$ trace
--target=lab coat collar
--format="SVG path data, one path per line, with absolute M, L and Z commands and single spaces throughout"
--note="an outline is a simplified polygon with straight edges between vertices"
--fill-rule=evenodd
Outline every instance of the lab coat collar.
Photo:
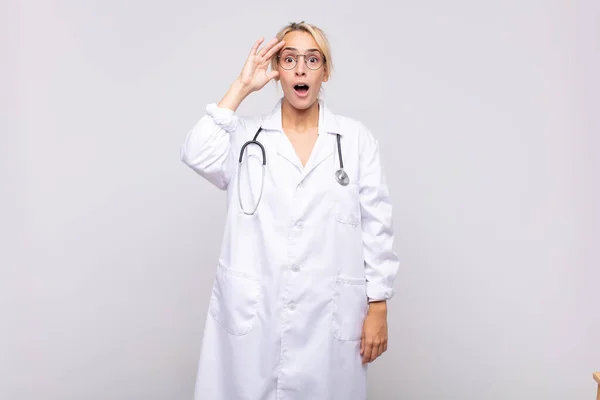
M 321 99 L 319 99 L 319 128 L 318 133 L 330 133 L 343 135 L 339 128 L 339 124 L 335 115 L 329 110 Z M 280 99 L 270 113 L 266 115 L 261 125 L 264 130 L 275 130 L 283 133 L 282 124 L 282 99 Z
M 277 153 L 286 160 L 296 167 L 301 173 L 303 179 L 320 164 L 333 154 L 336 143 L 336 134 L 343 135 L 339 128 L 339 124 L 335 115 L 327 108 L 322 100 L 319 100 L 319 126 L 317 139 L 308 161 L 307 166 L 303 167 L 290 141 L 283 135 L 278 135 Z M 261 125 L 263 129 L 267 131 L 271 130 L 283 133 L 282 126 L 281 110 L 282 100 L 280 99 L 270 114 L 266 116 Z M 322 136 L 321 133 L 328 133 Z

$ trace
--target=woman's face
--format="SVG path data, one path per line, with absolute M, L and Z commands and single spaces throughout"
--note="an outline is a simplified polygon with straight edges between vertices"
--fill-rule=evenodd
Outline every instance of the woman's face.
M 287 33 L 284 37 L 285 46 L 279 53 L 280 58 L 278 64 L 279 80 L 281 84 L 285 99 L 295 108 L 303 110 L 308 108 L 317 101 L 322 83 L 328 80 L 327 72 L 325 66 L 324 58 L 317 44 L 314 39 L 309 33 L 301 31 L 295 31 Z

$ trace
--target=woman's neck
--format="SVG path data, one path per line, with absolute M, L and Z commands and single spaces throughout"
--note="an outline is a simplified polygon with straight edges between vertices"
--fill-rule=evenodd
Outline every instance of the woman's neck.
M 318 127 L 319 113 L 319 100 L 315 101 L 308 109 L 300 110 L 294 107 L 284 99 L 282 103 L 282 127 L 284 131 L 288 130 L 298 133 L 304 133 Z

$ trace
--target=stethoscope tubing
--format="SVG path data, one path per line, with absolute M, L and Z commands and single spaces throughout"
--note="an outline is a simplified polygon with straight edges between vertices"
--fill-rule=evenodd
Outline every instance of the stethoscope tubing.
M 253 215 L 256 211 L 263 195 L 264 183 L 266 172 L 266 152 L 264 146 L 256 139 L 262 130 L 262 125 L 257 131 L 252 140 L 246 142 L 241 148 L 238 163 L 238 172 L 237 177 L 238 185 L 238 198 L 241 210 L 247 215 Z M 252 144 L 258 145 L 261 150 L 262 156 L 262 174 L 260 194 L 253 211 L 250 213 L 245 210 L 242 204 L 240 188 L 241 183 L 240 174 L 245 149 Z M 348 185 L 349 181 L 348 174 L 344 171 L 341 147 L 341 136 L 338 132 L 337 137 L 337 146 L 339 162 L 339 168 L 335 173 L 335 177 L 338 183 L 343 186 Z

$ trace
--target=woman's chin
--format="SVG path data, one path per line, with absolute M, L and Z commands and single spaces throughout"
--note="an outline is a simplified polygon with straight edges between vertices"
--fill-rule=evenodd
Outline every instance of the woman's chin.
M 297 109 L 303 110 L 311 107 L 317 99 L 311 95 L 303 96 L 297 96 L 296 93 L 291 93 L 285 96 L 286 101 L 292 106 Z

